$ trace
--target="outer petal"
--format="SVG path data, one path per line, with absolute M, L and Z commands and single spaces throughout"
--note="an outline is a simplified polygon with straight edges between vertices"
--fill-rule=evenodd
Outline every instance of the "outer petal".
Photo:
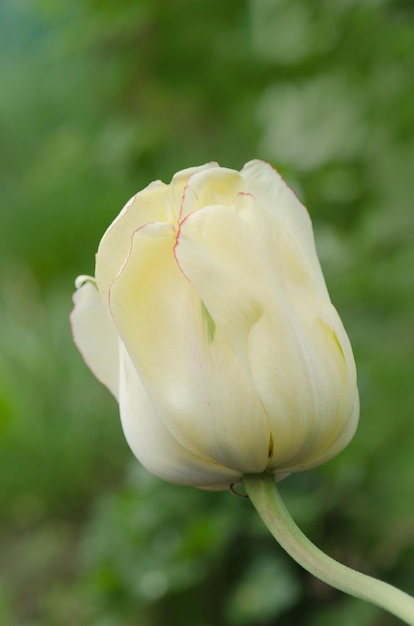
M 209 458 L 197 456 L 181 445 L 165 427 L 147 393 L 126 350 L 122 347 L 121 352 L 120 385 L 120 406 L 121 420 L 126 438 L 133 452 L 140 462 L 151 472 L 161 478 L 170 482 L 214 489 L 225 489 L 232 483 L 240 480 L 241 473 L 216 464 Z
M 150 224 L 136 232 L 128 260 L 111 288 L 110 305 L 116 325 L 147 391 L 166 428 L 181 445 L 195 455 L 212 459 L 220 465 L 246 473 L 262 472 L 267 466 L 270 434 L 262 406 L 252 388 L 251 382 L 239 364 L 227 342 L 216 328 L 198 295 L 181 272 L 174 257 L 175 231 L 168 224 Z
M 96 278 L 101 294 L 108 294 L 110 286 L 115 278 L 128 255 L 131 243 L 131 237 L 137 229 L 150 222 L 165 222 L 176 223 L 180 212 L 184 189 L 189 177 L 206 169 L 217 167 L 213 162 L 202 166 L 183 170 L 175 174 L 170 185 L 166 185 L 160 181 L 155 181 L 131 198 L 105 233 L 100 243 L 96 258 Z
M 274 469 L 289 470 L 311 461 L 316 464 L 315 457 L 333 445 L 347 427 L 355 399 L 355 372 L 353 360 L 344 361 L 344 350 L 339 339 L 319 317 L 327 302 L 321 301 L 313 288 L 313 277 L 305 260 L 296 249 L 293 241 L 271 214 L 261 210 L 250 196 L 239 196 L 237 208 L 211 207 L 190 215 L 181 226 L 180 243 L 176 250 L 177 257 L 184 271 L 202 298 L 220 330 L 229 342 L 243 365 L 251 374 L 255 389 L 265 408 L 274 440 L 274 454 L 269 464 Z M 266 237 L 254 238 L 259 229 L 268 233 Z M 260 224 L 252 229 L 252 222 Z
M 94 279 L 86 276 L 80 276 L 75 283 L 78 288 L 73 297 L 75 305 L 70 317 L 73 336 L 75 343 L 87 364 L 99 381 L 109 388 L 114 396 L 118 399 L 119 341 L 117 332 L 109 313 L 104 307 Z
M 291 321 L 296 323 L 299 333 L 302 361 L 308 360 L 309 381 L 315 390 L 313 406 L 319 418 L 313 425 L 315 435 L 320 432 L 320 444 L 315 453 L 315 439 L 308 438 L 304 448 L 299 450 L 298 459 L 307 459 L 307 468 L 311 463 L 311 457 L 306 456 L 311 452 L 311 456 L 316 459 L 312 464 L 320 463 L 337 454 L 351 439 L 356 429 L 359 412 L 359 404 L 356 383 L 356 371 L 351 346 L 338 314 L 330 302 L 313 243 L 312 231 L 308 233 L 309 254 L 314 253 L 309 264 L 309 255 L 305 256 L 293 230 L 286 231 L 282 223 L 260 207 L 252 196 L 246 195 L 238 198 L 237 212 L 248 228 L 252 238 L 256 240 L 261 253 L 272 273 L 279 278 L 279 290 L 284 293 Z M 266 332 L 264 325 L 260 332 L 256 327 L 249 338 L 253 347 L 256 341 L 258 348 L 262 337 L 266 344 L 263 348 L 250 350 L 252 359 L 256 356 L 258 360 L 257 366 L 259 370 L 265 365 L 265 355 L 269 353 L 269 360 L 274 356 L 266 349 L 269 344 L 265 332 L 271 333 L 271 326 Z M 269 394 L 273 392 L 272 380 L 269 380 Z M 302 215 L 307 218 L 306 210 L 300 205 Z M 290 374 L 295 381 L 296 366 Z M 323 439 L 324 428 L 328 436 Z
M 246 189 L 251 193 L 265 210 L 273 214 L 278 220 L 282 228 L 293 240 L 305 264 L 309 266 L 314 282 L 314 286 L 319 292 L 322 298 L 329 299 L 324 279 L 316 252 L 311 222 L 308 212 L 291 189 L 274 168 L 267 163 L 259 160 L 254 160 L 246 163 L 240 173 L 246 185 Z

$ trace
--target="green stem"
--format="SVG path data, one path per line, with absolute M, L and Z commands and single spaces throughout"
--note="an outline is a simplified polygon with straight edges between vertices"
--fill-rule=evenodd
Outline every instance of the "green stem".
M 414 598 L 394 587 L 388 584 L 354 570 L 339 563 L 324 553 L 307 539 L 294 522 L 282 501 L 276 486 L 273 475 L 268 474 L 248 475 L 243 478 L 243 484 L 247 494 L 260 516 L 271 533 L 288 554 L 310 573 L 332 586 L 344 592 L 377 605 L 387 610 L 411 626 L 414 626 Z

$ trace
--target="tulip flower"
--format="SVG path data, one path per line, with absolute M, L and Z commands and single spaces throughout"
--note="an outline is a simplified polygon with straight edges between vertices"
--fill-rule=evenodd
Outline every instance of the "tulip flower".
M 95 376 L 118 398 L 124 433 L 136 457 L 151 472 L 170 482 L 223 490 L 247 474 L 269 472 L 278 477 L 324 463 L 343 449 L 354 434 L 359 412 L 355 365 L 349 340 L 329 297 L 315 249 L 310 215 L 272 166 L 258 160 L 247 163 L 239 173 L 212 163 L 176 173 L 170 185 L 156 181 L 132 198 L 103 235 L 96 257 L 96 276 L 78 278 L 72 322 L 75 342 Z
M 117 397 L 125 435 L 136 457 L 152 473 L 170 482 L 210 489 L 224 489 L 240 482 L 270 532 L 294 559 L 314 575 L 341 590 L 377 604 L 414 626 L 414 599 L 394 587 L 346 567 L 323 553 L 302 534 L 284 507 L 275 484 L 282 476 L 321 464 L 340 452 L 352 438 L 357 424 L 359 408 L 355 365 L 349 341 L 338 314 L 331 303 L 316 253 L 310 217 L 302 204 L 274 169 L 262 161 L 251 161 L 239 172 L 212 164 L 177 172 L 169 186 L 157 180 L 131 199 L 106 231 L 97 251 L 95 277 L 79 276 L 71 319 L 75 342 L 94 375 Z

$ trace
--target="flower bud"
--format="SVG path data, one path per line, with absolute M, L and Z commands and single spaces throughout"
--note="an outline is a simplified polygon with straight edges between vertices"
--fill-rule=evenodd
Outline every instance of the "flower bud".
M 246 474 L 270 472 L 280 476 L 324 463 L 343 449 L 354 434 L 359 412 L 355 365 L 349 340 L 329 297 L 315 249 L 309 213 L 273 168 L 262 161 L 251 161 L 239 172 L 211 164 L 178 172 L 169 185 L 156 181 L 132 198 L 104 234 L 96 256 L 96 278 L 79 277 L 71 320 L 75 342 L 94 375 L 118 398 L 124 433 L 135 455 L 149 471 L 170 482 L 217 489 L 226 488 Z

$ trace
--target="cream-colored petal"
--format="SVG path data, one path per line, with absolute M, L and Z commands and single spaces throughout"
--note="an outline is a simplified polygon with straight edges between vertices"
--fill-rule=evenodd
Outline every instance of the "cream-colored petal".
M 179 237 L 175 252 L 178 261 L 184 273 L 194 285 L 223 334 L 228 339 L 239 359 L 248 371 L 249 367 L 246 349 L 248 336 L 251 329 L 262 317 L 266 311 L 276 308 L 279 299 L 283 300 L 283 291 L 280 287 L 280 279 L 277 272 L 273 272 L 263 248 L 263 241 L 256 241 L 239 209 L 246 204 L 246 210 L 255 212 L 254 200 L 249 195 L 240 195 L 237 199 L 237 207 L 209 207 L 189 215 L 181 224 Z M 265 220 L 263 231 L 268 227 L 268 218 L 260 209 L 254 214 L 257 221 Z M 277 247 L 279 239 L 279 234 L 273 243 L 272 236 L 268 242 L 269 246 L 273 244 Z
M 296 333 L 290 322 L 282 285 L 278 277 L 271 272 L 258 242 L 252 239 L 250 231 L 235 209 L 220 207 L 210 207 L 189 216 L 181 226 L 179 244 L 176 249 L 177 258 L 184 272 L 202 298 L 221 332 L 229 342 L 247 374 L 252 378 L 254 387 L 265 409 L 269 425 L 274 414 L 278 419 L 278 430 L 272 429 L 274 442 L 274 455 L 282 462 L 292 454 L 292 446 L 300 446 L 307 433 L 303 433 L 302 421 L 306 421 L 308 410 L 292 417 L 290 407 L 290 397 L 295 394 L 298 379 L 306 378 L 306 369 L 301 361 L 293 378 L 285 366 L 286 356 L 298 352 Z M 258 211 L 257 220 L 264 216 Z M 259 340 L 263 345 L 255 347 Z
M 337 428 L 332 430 L 329 436 L 313 455 L 316 459 L 308 458 L 307 467 L 323 463 L 337 454 L 349 443 L 355 433 L 358 424 L 359 414 L 359 398 L 357 384 L 355 363 L 350 342 L 338 313 L 331 303 L 326 303 L 321 307 L 317 323 L 319 332 L 313 335 L 314 342 L 318 337 L 324 341 L 314 345 L 314 350 L 324 356 L 324 365 L 332 375 L 335 370 L 340 376 L 337 388 L 340 387 L 342 394 L 336 422 Z M 331 380 L 327 381 L 324 370 L 321 370 L 319 384 L 322 389 L 321 396 L 322 403 L 321 414 L 328 414 L 336 399 L 335 392 L 335 386 Z M 324 391 L 322 386 L 328 382 L 328 388 Z
M 229 342 L 246 370 L 250 372 L 254 387 L 264 406 L 273 436 L 274 448 L 270 466 L 282 470 L 310 458 L 333 443 L 344 429 L 352 407 L 351 389 L 355 379 L 353 374 L 349 377 L 341 348 L 319 320 L 319 312 L 324 305 L 314 292 L 308 269 L 289 236 L 270 215 L 259 210 L 251 196 L 239 196 L 236 208 L 211 207 L 190 215 L 181 226 L 176 255 L 183 270 L 200 295 L 220 330 Z M 268 231 L 268 236 L 256 238 L 257 229 L 248 227 L 253 221 L 262 222 L 262 230 Z
M 174 256 L 175 232 L 172 226 L 164 224 L 151 224 L 136 232 L 128 260 L 110 290 L 110 305 L 117 328 L 150 397 L 165 426 L 180 444 L 195 455 L 211 459 L 220 465 L 246 473 L 262 472 L 267 464 L 270 433 L 262 406 L 252 389 L 251 382 L 235 357 L 231 348 L 218 330 L 198 295 L 180 269 Z
M 184 189 L 189 178 L 199 172 L 216 167 L 216 163 L 209 163 L 199 167 L 189 168 L 176 173 L 169 185 L 159 181 L 153 182 L 133 197 L 128 202 L 106 231 L 100 243 L 96 257 L 96 268 L 95 273 L 98 286 L 101 294 L 108 294 L 110 286 L 117 275 L 127 256 L 131 245 L 131 237 L 135 231 L 148 223 L 155 222 L 168 222 L 176 225 L 180 213 Z
M 170 191 L 168 186 L 160 181 L 156 181 L 130 199 L 121 212 L 108 228 L 100 242 L 96 256 L 96 265 L 95 274 L 98 286 L 105 303 L 109 288 L 119 271 L 127 256 L 131 245 L 131 237 L 134 231 L 149 222 L 160 221 L 169 221 L 169 210 L 173 212 L 173 207 L 169 207 Z
M 106 386 L 117 399 L 118 397 L 119 361 L 119 338 L 111 317 L 103 305 L 102 301 L 93 278 L 81 275 L 76 282 L 77 290 L 73 295 L 74 306 L 70 318 L 74 341 L 85 361 L 98 380 Z
M 293 320 L 297 326 L 297 344 L 291 346 L 291 352 L 282 356 L 282 362 L 286 376 L 286 399 L 283 417 L 288 419 L 281 419 L 273 381 L 269 374 L 275 359 L 265 338 L 267 333 L 272 333 L 273 322 L 271 318 L 254 328 L 249 338 L 249 348 L 252 371 L 260 373 L 260 379 L 256 378 L 260 396 L 268 410 L 269 419 L 275 442 L 275 454 L 270 464 L 271 468 L 287 471 L 302 470 L 319 464 L 332 457 L 345 447 L 355 432 L 358 416 L 358 400 L 354 362 L 348 339 L 344 331 L 341 340 L 338 325 L 334 329 L 326 324 L 326 316 L 336 316 L 338 323 L 342 326 L 336 312 L 329 302 L 319 306 L 315 303 L 314 307 L 308 308 L 305 316 L 302 310 L 292 310 Z M 283 448 L 278 450 L 277 433 Z
M 316 252 L 315 247 L 311 221 L 308 212 L 291 188 L 287 185 L 278 172 L 267 163 L 259 160 L 254 160 L 246 163 L 240 173 L 245 183 L 247 191 L 252 194 L 265 210 L 273 214 L 278 220 L 287 235 L 291 237 L 304 261 L 308 266 L 313 278 L 315 288 L 319 291 L 321 298 L 329 299 L 324 279 Z
M 190 213 L 212 205 L 232 206 L 237 195 L 245 190 L 245 183 L 239 172 L 231 169 L 219 167 L 218 166 L 196 171 L 188 179 L 183 193 L 182 204 L 180 212 L 180 220 L 182 220 Z
M 121 352 L 120 383 L 120 412 L 123 429 L 128 443 L 138 460 L 152 473 L 169 482 L 213 489 L 226 489 L 231 484 L 240 480 L 241 473 L 216 464 L 211 459 L 195 455 L 179 443 L 165 427 L 147 393 L 126 350 L 122 347 Z
M 192 176 L 204 171 L 211 169 L 216 169 L 220 166 L 215 162 L 210 162 L 200 166 L 192 167 L 187 168 L 179 171 L 173 176 L 171 183 L 172 187 L 176 188 L 177 199 L 179 202 L 177 205 L 177 215 L 178 215 L 180 208 L 183 192 L 188 181 Z
M 288 472 L 294 472 L 312 468 L 327 462 L 338 454 L 346 447 L 353 437 L 355 433 L 358 424 L 360 408 L 358 390 L 356 389 L 351 413 L 347 417 L 341 421 L 342 426 L 342 430 L 338 431 L 335 436 L 330 438 L 329 441 L 319 447 L 315 446 L 312 454 L 303 459 L 298 455 L 297 463 L 293 460 L 291 464 L 287 469 Z
M 320 431 L 321 441 L 317 453 L 322 457 L 323 448 L 328 448 L 327 454 L 331 456 L 335 454 L 334 449 L 340 445 L 344 447 L 355 431 L 359 411 L 355 407 L 358 403 L 356 383 L 356 371 L 350 343 L 337 312 L 329 301 L 326 289 L 320 290 L 314 279 L 313 269 L 319 262 L 316 256 L 313 264 L 307 263 L 292 237 L 283 227 L 279 220 L 268 214 L 262 214 L 260 220 L 254 198 L 246 196 L 240 198 L 237 204 L 238 213 L 248 227 L 251 234 L 260 245 L 261 252 L 270 268 L 279 275 L 280 287 L 290 308 L 304 339 L 301 346 L 303 357 L 308 353 L 308 370 L 311 375 L 312 386 L 318 390 L 314 395 L 314 401 L 318 403 L 320 418 L 317 426 L 325 426 Z M 309 438 L 298 454 L 304 458 L 307 448 L 314 449 L 316 439 Z M 332 408 L 336 405 L 341 408 L 337 410 L 336 429 L 334 427 L 335 421 L 323 419 L 324 415 L 333 416 Z M 334 372 L 340 373 L 340 380 L 334 379 Z M 333 359 L 332 366 L 328 365 L 329 359 Z M 325 375 L 328 369 L 331 377 Z M 325 431 L 328 435 L 323 439 Z

